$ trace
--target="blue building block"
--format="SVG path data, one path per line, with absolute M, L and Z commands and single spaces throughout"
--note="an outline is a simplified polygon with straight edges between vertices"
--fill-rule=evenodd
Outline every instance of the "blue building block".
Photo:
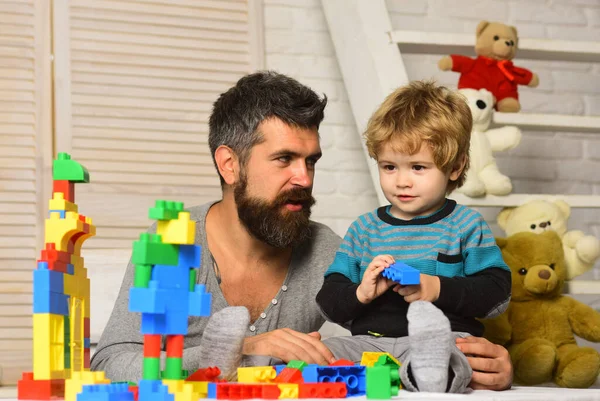
M 49 292 L 64 293 L 64 276 L 62 272 L 50 270 L 48 268 L 47 262 L 38 262 L 38 269 L 33 271 L 33 289 L 34 293 L 42 293 Z
M 90 338 L 84 338 L 84 348 L 90 348 L 91 344 L 91 342 Z
M 33 313 L 49 313 L 58 315 L 69 316 L 69 310 L 68 305 L 70 296 L 56 292 L 34 291 L 33 298 Z
M 317 368 L 318 377 L 318 381 L 327 383 L 344 382 L 346 383 L 347 391 L 347 396 L 358 396 L 366 394 L 366 366 L 329 366 L 325 367 L 321 366 Z
M 66 211 L 64 210 L 49 210 L 48 215 L 49 218 L 52 212 L 53 213 L 59 213 L 61 219 L 65 219 Z
M 385 277 L 402 285 L 415 285 L 420 283 L 420 271 L 408 265 L 401 262 L 396 262 L 387 268 L 383 270 L 381 274 Z
M 195 284 L 195 292 L 190 292 L 188 296 L 189 298 L 189 316 L 211 316 L 212 297 L 212 293 L 207 293 L 205 289 L 205 285 L 201 284 Z
M 317 368 L 321 367 L 317 364 L 307 364 L 309 365 L 305 366 L 302 372 L 302 375 L 305 383 L 317 383 L 319 382 L 318 377 L 319 379 Z
M 212 382 L 209 382 L 207 385 L 207 398 L 212 399 L 216 399 L 216 387 L 217 389 L 216 383 Z
M 174 401 L 174 395 L 168 392 L 168 387 L 159 380 L 141 380 L 138 385 L 138 401 Z
M 67 264 L 67 274 L 74 275 L 74 265 L 72 264 Z
M 82 388 L 82 392 L 77 395 L 77 401 L 134 401 L 134 396 L 133 392 L 129 391 L 129 387 L 127 383 L 114 383 L 112 384 L 107 384 L 85 385 Z
M 134 287 L 130 287 L 129 307 L 129 311 L 136 312 L 158 314 L 164 314 L 166 311 L 166 302 L 165 291 L 157 289 L 155 284 L 154 286 L 152 281 L 150 281 L 150 288 Z
M 177 289 L 189 291 L 189 283 L 190 279 L 189 268 L 156 264 L 152 269 L 151 281 L 156 281 L 160 289 Z
M 201 263 L 201 246 L 197 245 L 179 245 L 179 255 L 178 266 L 185 268 L 199 268 Z

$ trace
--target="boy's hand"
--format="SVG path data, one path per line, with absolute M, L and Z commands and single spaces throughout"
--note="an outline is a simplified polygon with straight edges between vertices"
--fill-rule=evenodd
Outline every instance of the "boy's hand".
M 440 288 L 440 281 L 438 277 L 424 274 L 420 274 L 420 284 L 416 285 L 396 285 L 393 290 L 404 297 L 405 301 L 409 303 L 419 300 L 434 302 L 439 298 Z
M 377 255 L 372 261 L 367 268 L 363 276 L 361 283 L 357 289 L 356 294 L 359 301 L 364 304 L 368 304 L 378 297 L 394 285 L 394 282 L 382 276 L 381 277 L 381 272 L 395 262 L 394 258 L 390 255 Z

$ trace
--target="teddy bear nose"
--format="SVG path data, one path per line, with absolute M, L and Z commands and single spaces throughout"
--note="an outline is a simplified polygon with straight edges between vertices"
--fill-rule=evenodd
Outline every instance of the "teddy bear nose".
M 477 100 L 476 105 L 478 108 L 482 110 L 486 108 L 486 104 L 485 102 L 481 100 Z
M 546 270 L 541 270 L 538 272 L 538 276 L 542 279 L 546 280 L 550 278 L 550 272 Z
M 547 223 L 543 222 L 544 223 L 540 223 L 539 226 L 543 228 L 545 228 L 547 225 Z

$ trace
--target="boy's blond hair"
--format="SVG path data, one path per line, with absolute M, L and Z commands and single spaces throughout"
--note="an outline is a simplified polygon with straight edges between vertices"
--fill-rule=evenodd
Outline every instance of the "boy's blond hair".
M 376 160 L 383 146 L 390 145 L 397 151 L 409 154 L 416 154 L 424 143 L 430 146 L 436 166 L 446 174 L 459 166 L 464 158 L 464 166 L 458 179 L 448 183 L 447 194 L 463 185 L 469 164 L 469 150 L 472 125 L 472 117 L 470 109 L 462 96 L 442 86 L 438 86 L 433 82 L 414 81 L 406 86 L 397 89 L 389 95 L 371 117 L 364 135 L 369 155 Z

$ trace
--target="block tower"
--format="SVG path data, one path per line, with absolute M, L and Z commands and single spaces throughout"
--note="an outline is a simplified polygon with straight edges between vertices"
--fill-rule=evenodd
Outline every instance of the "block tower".
M 53 194 L 49 204 L 49 216 L 45 222 L 45 247 L 34 271 L 33 282 L 33 372 L 25 372 L 18 384 L 18 399 L 28 399 L 45 400 L 64 396 L 65 385 L 75 372 L 89 371 L 90 353 L 90 285 L 83 259 L 80 253 L 83 242 L 88 238 L 95 235 L 96 229 L 89 217 L 79 214 L 75 199 L 74 184 L 79 183 L 89 183 L 89 175 L 87 170 L 65 153 L 59 153 L 58 157 L 53 163 Z
M 135 266 L 134 285 L 130 290 L 129 311 L 141 313 L 141 332 L 144 336 L 144 354 L 143 379 L 139 384 L 139 400 L 173 399 L 163 386 L 167 384 L 170 394 L 193 393 L 192 384 L 184 384 L 185 373 L 182 369 L 183 340 L 188 328 L 188 316 L 209 316 L 211 308 L 211 294 L 206 292 L 204 285 L 196 284 L 197 269 L 200 265 L 201 247 L 194 244 L 196 230 L 195 221 L 190 220 L 189 212 L 183 211 L 183 203 L 158 200 L 154 208 L 149 209 L 149 218 L 157 220 L 156 234 L 143 233 L 133 245 L 132 262 Z M 160 361 L 161 343 L 164 335 L 166 343 L 166 360 L 165 369 L 161 372 Z

